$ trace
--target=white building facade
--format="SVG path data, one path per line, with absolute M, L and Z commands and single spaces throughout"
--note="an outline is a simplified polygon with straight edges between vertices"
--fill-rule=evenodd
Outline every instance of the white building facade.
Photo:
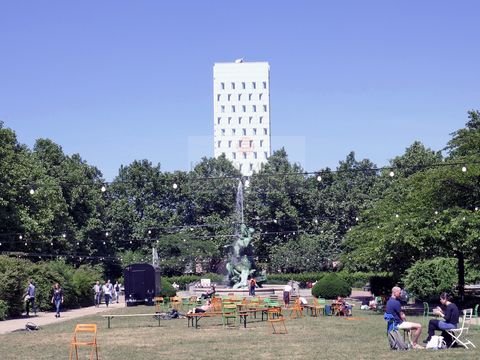
M 213 68 L 214 104 L 214 156 L 218 157 L 223 153 L 244 176 L 249 176 L 261 169 L 261 165 L 266 162 L 271 150 L 270 117 L 270 97 L 269 66 L 268 62 L 244 62 L 238 59 L 235 63 L 215 63 Z

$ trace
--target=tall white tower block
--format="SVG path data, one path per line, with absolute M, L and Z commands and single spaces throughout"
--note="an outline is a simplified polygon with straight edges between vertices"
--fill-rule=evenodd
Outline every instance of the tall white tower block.
M 213 68 L 214 108 L 214 156 L 218 157 L 223 153 L 244 176 L 250 176 L 253 172 L 257 172 L 270 155 L 271 147 L 270 118 L 270 97 L 269 66 L 268 62 L 244 62 L 242 58 L 232 63 L 215 63 Z

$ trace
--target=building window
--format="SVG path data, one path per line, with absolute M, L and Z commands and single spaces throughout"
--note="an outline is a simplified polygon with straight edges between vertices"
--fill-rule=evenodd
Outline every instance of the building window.
M 217 94 L 217 101 L 220 101 L 221 99 L 221 94 Z
M 252 153 L 254 154 L 254 159 L 257 159 L 257 152 Z
M 252 148 L 253 148 L 253 140 L 250 140 L 249 143 L 249 147 Z
M 242 108 L 243 112 L 246 112 L 246 106 L 244 105 L 242 105 Z
M 268 153 L 266 152 L 264 152 L 265 159 L 269 158 L 268 157 Z
M 256 112 L 256 105 L 252 105 L 252 111 L 255 112 Z
M 242 146 L 242 140 L 239 140 L 238 145 L 239 148 L 243 147 Z
M 242 164 L 239 164 L 239 170 L 241 173 L 242 169 Z
M 233 81 L 231 84 L 231 88 L 234 89 L 235 89 L 235 84 Z
M 222 82 L 220 84 L 222 90 L 226 89 L 225 88 L 225 84 L 226 83 Z
M 238 100 L 241 101 L 241 98 L 242 94 L 238 94 Z
M 222 136 L 225 135 L 225 129 L 221 129 L 221 134 Z
M 222 113 L 225 112 L 225 107 L 223 104 L 221 107 L 221 111 Z
M 218 117 L 217 120 L 217 121 L 218 126 L 221 122 L 221 117 Z
M 249 124 L 252 124 L 253 117 L 250 116 L 249 119 Z
M 266 112 L 267 112 L 267 105 L 263 105 L 263 111 Z
M 248 100 L 251 101 L 252 99 L 252 94 L 249 94 L 248 96 Z
M 236 159 L 236 153 L 234 152 L 232 152 L 232 158 L 235 159 Z
M 259 95 L 259 100 L 263 100 L 262 99 L 263 94 L 261 92 Z
M 257 135 L 257 129 L 255 128 L 251 129 L 253 130 L 253 135 Z
M 232 131 L 232 135 L 235 135 L 236 131 L 237 130 L 233 128 Z
M 231 94 L 228 94 L 227 97 L 227 101 L 231 101 Z
M 263 83 L 263 88 L 266 89 L 267 89 L 267 83 L 265 80 Z
M 243 152 L 243 159 L 247 159 L 247 153 L 245 152 Z
M 252 88 L 255 89 L 256 89 L 256 82 L 252 82 Z
M 253 165 L 251 162 L 249 166 L 251 172 L 252 170 L 253 172 Z
M 232 112 L 235 112 L 236 110 L 234 104 L 232 107 L 231 105 Z
M 241 125 L 242 121 L 242 117 L 239 117 L 238 120 L 238 124 Z
M 217 143 L 217 147 L 220 148 L 221 146 L 221 141 L 218 141 Z
M 230 139 L 228 142 L 228 147 L 231 148 L 232 141 Z
M 242 82 L 242 89 L 245 89 L 246 87 L 246 83 L 244 82 Z
M 259 119 L 259 124 L 262 124 L 263 120 L 263 116 L 260 116 Z
M 243 136 L 246 136 L 247 135 L 247 131 L 246 128 L 243 128 L 242 131 Z
M 260 140 L 260 147 L 263 147 L 263 140 Z
M 230 126 L 231 122 L 232 117 L 228 117 L 228 123 Z
M 262 129 L 264 130 L 264 135 L 268 135 L 268 129 L 266 128 Z

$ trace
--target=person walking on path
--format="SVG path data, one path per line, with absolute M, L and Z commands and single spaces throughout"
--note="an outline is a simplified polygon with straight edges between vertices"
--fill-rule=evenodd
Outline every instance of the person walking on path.
M 99 307 L 101 300 L 102 288 L 99 281 L 96 281 L 96 283 L 93 287 L 94 297 L 94 303 L 95 307 Z
M 115 295 L 116 303 L 119 303 L 120 289 L 120 285 L 118 281 L 117 280 L 114 286 Z
M 108 307 L 109 305 L 112 294 L 113 287 L 109 279 L 107 281 L 103 286 L 103 290 L 105 301 L 106 306 Z
M 53 295 L 51 301 L 55 306 L 56 312 L 55 317 L 58 318 L 60 317 L 60 307 L 64 300 L 63 295 L 63 291 L 59 284 L 55 283 L 53 287 Z
M 35 296 L 36 290 L 32 280 L 29 280 L 29 284 L 27 287 L 25 294 L 25 306 L 26 314 L 27 318 L 29 316 L 30 308 L 31 307 L 33 311 L 35 304 Z

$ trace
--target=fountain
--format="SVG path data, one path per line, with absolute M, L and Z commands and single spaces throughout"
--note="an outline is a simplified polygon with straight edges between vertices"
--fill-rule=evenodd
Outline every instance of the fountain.
M 275 291 L 282 291 L 282 288 L 271 286 L 264 286 L 266 279 L 265 271 L 259 271 L 255 264 L 253 246 L 251 242 L 254 229 L 247 227 L 244 221 L 244 208 L 243 183 L 240 179 L 237 189 L 236 199 L 234 238 L 233 244 L 227 246 L 229 249 L 229 260 L 226 265 L 227 273 L 226 286 L 218 285 L 215 292 L 222 294 L 233 293 L 244 296 L 248 295 L 248 280 L 255 277 L 258 287 L 255 292 L 266 295 L 275 293 Z M 196 294 L 202 289 L 195 289 Z
M 235 238 L 234 242 L 231 246 L 229 261 L 226 266 L 228 274 L 228 282 L 232 289 L 247 288 L 249 278 L 255 278 L 260 287 L 265 282 L 266 278 L 265 274 L 258 271 L 255 265 L 253 254 L 253 247 L 251 242 L 254 229 L 247 227 L 244 221 L 244 211 L 243 206 L 244 202 L 243 189 L 244 183 L 240 180 L 237 187 L 235 217 Z

